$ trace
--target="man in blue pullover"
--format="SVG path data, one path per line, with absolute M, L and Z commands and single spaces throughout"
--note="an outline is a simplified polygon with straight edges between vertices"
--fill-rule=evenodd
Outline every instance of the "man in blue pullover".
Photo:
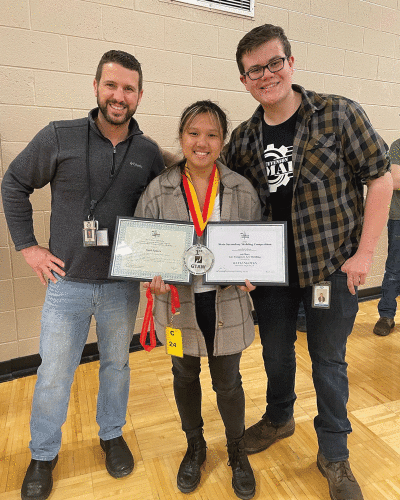
M 94 89 L 98 106 L 82 119 L 53 122 L 40 131 L 11 164 L 3 179 L 2 192 L 5 215 L 16 250 L 20 252 L 44 285 L 49 280 L 42 316 L 40 343 L 41 364 L 38 371 L 32 405 L 30 446 L 32 458 L 22 486 L 21 499 L 45 500 L 50 495 L 53 483 L 52 472 L 56 464 L 61 443 L 61 427 L 66 418 L 72 381 L 86 342 L 92 315 L 96 320 L 98 347 L 100 356 L 99 389 L 97 404 L 97 420 L 101 447 L 105 451 L 107 471 L 116 479 L 130 474 L 134 466 L 133 457 L 122 435 L 126 415 L 130 376 L 129 361 L 129 347 L 133 332 L 139 300 L 139 283 L 110 280 L 108 274 L 114 230 L 117 215 L 132 216 L 141 193 L 147 185 L 165 167 L 157 145 L 144 136 L 133 116 L 142 98 L 142 73 L 140 64 L 131 54 L 113 50 L 104 54 L 100 61 L 94 81 Z M 52 196 L 49 249 L 39 246 L 33 232 L 32 207 L 29 198 L 33 191 L 50 183 Z

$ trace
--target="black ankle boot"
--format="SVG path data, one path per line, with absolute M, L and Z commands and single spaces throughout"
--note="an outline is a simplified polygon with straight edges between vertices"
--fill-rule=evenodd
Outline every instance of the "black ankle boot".
M 250 500 L 255 494 L 256 485 L 254 475 L 246 453 L 244 447 L 244 439 L 242 439 L 229 442 L 227 444 L 229 460 L 228 465 L 231 466 L 233 475 L 232 484 L 235 493 L 241 500 Z
M 189 493 L 195 490 L 199 483 L 201 475 L 200 468 L 206 458 L 206 451 L 207 447 L 203 435 L 202 428 L 201 431 L 193 437 L 188 438 L 188 447 L 185 455 L 180 465 L 177 477 L 177 485 L 179 490 L 184 493 Z

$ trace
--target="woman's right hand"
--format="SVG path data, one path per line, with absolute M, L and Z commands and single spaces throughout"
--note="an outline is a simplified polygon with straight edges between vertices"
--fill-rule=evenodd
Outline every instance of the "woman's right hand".
M 250 281 L 246 279 L 245 282 L 245 286 L 238 286 L 239 289 L 245 292 L 250 292 L 256 289 L 256 285 L 255 287 Z
M 150 288 L 151 293 L 157 295 L 161 295 L 169 292 L 170 291 L 170 287 L 167 283 L 166 285 L 160 276 L 155 276 L 152 281 L 151 283 L 147 282 L 143 283 L 143 287 L 147 289 Z

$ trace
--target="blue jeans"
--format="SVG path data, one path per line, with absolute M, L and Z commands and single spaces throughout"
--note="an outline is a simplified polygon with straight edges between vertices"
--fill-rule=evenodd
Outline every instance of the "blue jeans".
M 312 286 L 300 288 L 298 284 L 291 284 L 287 287 L 259 287 L 251 294 L 257 315 L 263 351 L 264 364 L 268 379 L 267 388 L 267 403 L 266 414 L 274 424 L 286 423 L 293 415 L 293 407 L 296 399 L 295 384 L 296 358 L 295 359 L 296 323 L 300 300 L 303 300 L 306 315 L 308 348 L 312 363 L 312 375 L 317 398 L 318 415 L 313 420 L 320 448 L 325 458 L 331 461 L 339 461 L 348 459 L 347 436 L 351 431 L 351 426 L 347 416 L 348 387 L 347 366 L 345 359 L 347 338 L 351 332 L 358 309 L 358 295 L 351 295 L 347 287 L 347 275 L 339 269 L 326 280 L 331 282 L 331 309 L 322 309 L 312 308 Z
M 395 220 L 389 219 L 388 224 L 388 254 L 386 262 L 384 278 L 382 284 L 382 297 L 378 305 L 378 310 L 381 317 L 394 318 L 397 310 L 397 303 L 396 299 L 399 294 L 400 296 L 400 220 Z
M 76 369 L 80 363 L 82 352 L 86 342 L 92 315 L 96 320 L 98 347 L 100 356 L 99 385 L 96 420 L 100 428 L 99 435 L 104 441 L 120 436 L 125 422 L 130 379 L 129 358 L 129 346 L 132 338 L 139 298 L 139 282 L 117 282 L 92 284 L 65 280 L 57 276 L 57 283 L 49 282 L 42 314 L 42 325 L 40 339 L 40 354 L 42 361 L 37 373 L 37 380 L 32 403 L 30 447 L 33 459 L 51 461 L 57 454 L 61 445 L 61 427 L 66 419 L 71 387 Z

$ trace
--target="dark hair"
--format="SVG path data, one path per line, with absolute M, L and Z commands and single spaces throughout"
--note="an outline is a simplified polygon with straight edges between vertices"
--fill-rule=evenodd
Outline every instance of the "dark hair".
M 178 132 L 180 138 L 182 137 L 184 130 L 193 120 L 197 116 L 201 114 L 207 113 L 216 120 L 221 129 L 223 141 L 226 139 L 228 131 L 228 120 L 225 112 L 215 103 L 209 100 L 204 100 L 202 101 L 198 101 L 192 104 L 185 109 L 182 114 L 180 119 Z
M 256 27 L 246 34 L 238 43 L 236 54 L 236 59 L 240 74 L 244 75 L 244 67 L 242 61 L 243 55 L 248 54 L 259 47 L 263 44 L 272 40 L 277 39 L 282 43 L 286 57 L 291 57 L 291 47 L 290 43 L 281 27 L 268 24 Z
M 111 50 L 105 53 L 104 53 L 98 65 L 95 77 L 98 84 L 100 80 L 102 73 L 103 65 L 112 62 L 114 62 L 122 66 L 127 69 L 135 71 L 139 74 L 139 87 L 138 91 L 140 92 L 142 89 L 143 78 L 141 66 L 138 60 L 132 55 L 126 52 L 118 50 Z

